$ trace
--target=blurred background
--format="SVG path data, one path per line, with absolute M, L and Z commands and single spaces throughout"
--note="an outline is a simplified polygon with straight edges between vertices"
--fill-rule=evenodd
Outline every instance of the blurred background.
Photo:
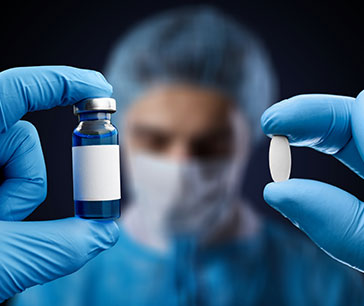
M 362 40 L 364 29 L 358 7 L 340 2 L 327 5 L 317 3 L 313 6 L 304 2 L 291 3 L 264 1 L 209 1 L 214 5 L 231 15 L 254 31 L 265 43 L 270 53 L 280 81 L 280 99 L 303 93 L 328 93 L 355 96 L 364 88 L 362 73 L 364 66 L 362 58 L 364 51 Z M 16 2 L 2 9 L 1 28 L 0 71 L 17 66 L 50 65 L 68 65 L 102 71 L 110 50 L 116 39 L 136 23 L 151 15 L 169 8 L 198 3 L 194 1 L 155 1 L 143 4 L 133 1 L 100 1 L 56 1 L 35 1 L 20 5 Z M 48 171 L 48 195 L 46 200 L 29 218 L 35 220 L 60 218 L 73 215 L 71 153 L 71 134 L 77 123 L 77 118 L 73 116 L 71 107 L 33 113 L 26 115 L 25 119 L 31 121 L 37 128 L 40 135 Z M 292 148 L 293 162 L 292 177 L 313 178 L 336 185 L 364 199 L 364 191 L 361 180 L 334 159 L 308 149 Z M 243 187 L 248 195 L 258 206 L 259 210 L 281 220 L 281 216 L 265 205 L 262 199 L 262 189 L 270 179 L 267 158 L 268 138 L 257 148 L 250 166 L 250 176 Z
M 364 68 L 363 56 L 364 52 L 363 36 L 364 30 L 360 9 L 352 4 L 341 2 L 331 2 L 330 5 L 317 3 L 313 5 L 304 1 L 287 3 L 276 1 L 225 1 L 202 2 L 216 6 L 246 25 L 262 39 L 270 52 L 280 83 L 279 100 L 303 93 L 326 93 L 355 96 L 364 88 L 364 82 L 361 75 Z M 68 65 L 102 71 L 110 50 L 116 39 L 136 23 L 147 17 L 163 10 L 189 4 L 200 3 L 196 1 L 154 1 L 141 3 L 136 1 L 105 1 L 99 2 L 62 0 L 64 1 L 32 1 L 22 4 L 14 1 L 1 9 L 1 26 L 0 71 L 18 66 L 53 65 Z M 77 123 L 77 118 L 73 115 L 71 107 L 33 113 L 26 115 L 25 119 L 30 121 L 37 127 L 42 144 L 48 171 L 48 195 L 46 201 L 28 218 L 32 220 L 57 219 L 73 215 L 71 155 L 71 134 Z M 309 149 L 292 148 L 293 162 L 292 177 L 309 178 L 320 180 L 340 187 L 356 195 L 364 201 L 364 189 L 361 180 L 334 159 Z M 256 150 L 249 167 L 249 178 L 242 187 L 251 200 L 255 202 L 258 210 L 282 222 L 287 222 L 263 202 L 262 191 L 265 184 L 271 180 L 268 167 L 268 146 L 269 142 L 267 137 Z

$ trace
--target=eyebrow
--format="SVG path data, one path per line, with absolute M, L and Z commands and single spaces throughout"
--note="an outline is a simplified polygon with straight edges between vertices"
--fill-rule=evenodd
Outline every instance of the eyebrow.
M 160 129 L 160 128 L 148 125 L 141 124 L 137 124 L 131 128 L 132 134 L 137 135 L 142 135 L 155 136 L 159 137 L 168 138 L 172 136 L 167 132 L 164 130 Z
M 195 139 L 199 140 L 204 139 L 208 139 L 220 137 L 226 137 L 231 135 L 232 133 L 232 128 L 229 126 L 223 126 L 225 127 L 220 127 L 202 134 L 198 135 Z
M 132 134 L 137 136 L 141 136 L 156 137 L 168 139 L 172 137 L 171 133 L 160 128 L 142 123 L 143 124 L 139 123 L 134 125 L 131 129 Z M 208 139 L 208 140 L 216 138 L 226 137 L 230 137 L 232 131 L 232 127 L 228 126 L 221 126 L 223 127 L 218 127 L 213 130 L 208 131 L 195 136 L 193 141 L 199 141 Z

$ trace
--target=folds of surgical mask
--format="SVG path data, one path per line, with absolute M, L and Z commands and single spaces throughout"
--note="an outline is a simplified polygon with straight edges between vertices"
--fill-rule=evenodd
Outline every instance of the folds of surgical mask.
M 237 183 L 239 183 L 239 167 L 232 160 L 211 161 L 207 162 L 195 161 L 177 161 L 146 154 L 138 154 L 129 157 L 129 176 L 133 194 L 134 202 L 138 207 L 148 230 L 157 232 L 165 237 L 183 234 L 191 234 L 200 239 L 208 238 L 231 214 L 236 198 Z

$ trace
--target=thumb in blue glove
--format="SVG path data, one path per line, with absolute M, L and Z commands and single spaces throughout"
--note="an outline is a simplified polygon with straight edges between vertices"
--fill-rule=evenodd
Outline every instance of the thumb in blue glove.
M 46 197 L 46 170 L 37 130 L 27 121 L 17 121 L 28 111 L 47 109 L 60 105 L 69 105 L 86 98 L 111 96 L 112 88 L 99 72 L 59 66 L 58 67 L 35 67 L 11 69 L 0 73 L 0 164 L 4 177 L 0 187 L 0 302 L 31 286 L 44 283 L 76 271 L 97 254 L 115 244 L 119 233 L 117 224 L 112 221 L 96 221 L 73 218 L 53 221 L 35 222 L 20 222 L 36 208 Z
M 336 187 L 317 181 L 301 179 L 292 179 L 287 181 L 276 183 L 269 183 L 264 190 L 264 198 L 266 202 L 283 214 L 308 235 L 317 245 L 334 258 L 359 270 L 364 271 L 364 204 L 354 196 Z M 293 146 L 306 146 L 335 157 L 347 166 L 363 179 L 364 173 L 364 93 L 363 92 L 355 99 L 347 97 L 328 95 L 303 95 L 294 97 L 276 104 L 271 107 L 262 115 L 261 122 L 263 130 L 268 136 L 277 135 L 286 135 Z

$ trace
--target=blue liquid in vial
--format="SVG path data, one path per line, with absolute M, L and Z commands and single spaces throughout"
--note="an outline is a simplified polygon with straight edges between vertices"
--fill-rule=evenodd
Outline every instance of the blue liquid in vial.
M 111 114 L 101 113 L 90 113 L 80 114 L 80 124 L 74 131 L 72 137 L 72 145 L 75 146 L 102 145 L 118 145 L 119 143 L 117 130 L 110 122 Z M 114 219 L 120 217 L 120 200 L 95 201 L 82 201 L 76 200 L 74 201 L 75 211 L 75 215 L 87 219 Z

